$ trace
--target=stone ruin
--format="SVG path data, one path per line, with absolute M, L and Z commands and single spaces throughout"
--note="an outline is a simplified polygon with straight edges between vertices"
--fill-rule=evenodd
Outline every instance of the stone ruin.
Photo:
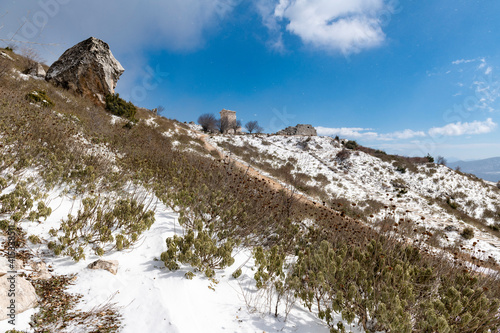
M 223 109 L 224 110 L 220 111 L 220 116 L 221 126 L 223 130 L 223 134 L 233 134 L 241 132 L 241 128 L 238 125 L 236 117 L 236 111 L 234 111 Z
M 295 126 L 291 126 L 284 129 L 276 133 L 278 135 L 291 135 L 310 136 L 317 136 L 317 132 L 315 128 L 311 125 L 307 124 L 298 124 Z

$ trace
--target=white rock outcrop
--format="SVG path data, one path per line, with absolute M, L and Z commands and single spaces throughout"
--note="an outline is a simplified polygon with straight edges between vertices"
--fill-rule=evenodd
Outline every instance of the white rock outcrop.
M 51 278 L 52 276 L 48 270 L 47 266 L 46 266 L 45 262 L 41 261 L 43 262 L 33 262 L 32 261 L 31 266 L 34 272 L 31 276 L 32 279 L 37 280 L 47 280 Z
M 22 277 L 7 274 L 0 277 L 0 293 L 3 297 L 0 297 L 0 321 L 10 318 L 15 319 L 14 315 L 21 313 L 37 306 L 37 297 L 35 289 L 31 283 Z
M 23 268 L 23 264 L 21 260 L 15 259 L 13 267 L 11 267 L 11 263 L 10 263 L 8 258 L 1 256 L 0 257 L 0 277 L 6 275 L 10 271 L 15 271 L 19 270 Z
M 42 65 L 39 63 L 35 63 L 31 66 L 32 67 L 28 69 L 27 74 L 34 77 L 38 77 L 42 78 L 46 76 L 46 72 Z

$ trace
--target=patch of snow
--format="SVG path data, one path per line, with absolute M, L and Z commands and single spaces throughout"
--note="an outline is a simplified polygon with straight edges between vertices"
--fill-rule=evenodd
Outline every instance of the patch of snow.
M 155 128 L 159 126 L 155 121 L 154 117 L 152 117 L 145 120 L 144 121 L 148 127 L 149 126 Z

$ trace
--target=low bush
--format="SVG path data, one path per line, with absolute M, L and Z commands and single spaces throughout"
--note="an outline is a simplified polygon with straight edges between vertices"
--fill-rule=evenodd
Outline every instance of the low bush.
M 54 276 L 48 280 L 32 280 L 31 282 L 35 288 L 36 294 L 41 305 L 36 313 L 32 315 L 30 325 L 34 332 L 65 332 L 69 326 L 74 331 L 112 333 L 119 332 L 122 327 L 122 318 L 117 307 L 113 304 L 105 304 L 86 311 L 77 308 L 83 296 L 79 294 L 70 294 L 67 290 L 75 279 L 74 275 L 59 276 Z
M 72 257 L 76 262 L 85 258 L 84 249 L 90 245 L 97 255 L 102 255 L 107 251 L 114 249 L 121 250 L 128 248 L 137 241 L 139 236 L 145 231 L 149 229 L 154 222 L 154 212 L 148 209 L 148 205 L 132 197 L 123 196 L 113 205 L 110 198 L 104 198 L 100 197 L 88 197 L 82 200 L 82 207 L 78 212 L 76 217 L 69 215 L 67 219 L 62 221 L 59 231 L 55 230 L 49 231 L 53 235 L 60 235 L 57 240 L 49 243 L 49 247 L 57 255 L 63 254 Z
M 349 159 L 351 153 L 352 152 L 347 149 L 344 148 L 336 154 L 336 158 L 338 161 L 343 162 Z
M 474 231 L 471 227 L 468 227 L 464 228 L 460 235 L 463 237 L 463 238 L 468 240 L 473 238 L 474 236 Z
M 108 94 L 105 99 L 105 107 L 108 111 L 114 115 L 128 119 L 134 121 L 136 120 L 135 117 L 137 110 L 136 106 L 130 102 L 127 102 L 119 97 L 119 94 Z
M 161 259 L 165 264 L 168 269 L 174 271 L 180 268 L 179 263 L 188 264 L 204 272 L 207 277 L 214 277 L 214 269 L 221 269 L 231 265 L 235 262 L 232 256 L 233 248 L 235 244 L 231 239 L 220 240 L 213 229 L 213 225 L 205 229 L 200 225 L 196 230 L 190 229 L 185 236 L 181 237 L 176 235 L 166 240 L 167 250 L 161 254 Z
M 43 107 L 47 107 L 50 108 L 55 106 L 55 103 L 48 97 L 46 92 L 42 90 L 36 90 L 29 93 L 25 96 L 26 100 L 27 100 L 34 103 L 40 103 Z
M 351 140 L 347 141 L 344 145 L 347 149 L 349 149 L 353 150 L 358 148 L 358 145 L 356 141 Z
M 0 79 L 7 74 L 8 74 L 11 69 L 11 64 L 9 60 L 4 58 L 1 55 L 0 58 Z

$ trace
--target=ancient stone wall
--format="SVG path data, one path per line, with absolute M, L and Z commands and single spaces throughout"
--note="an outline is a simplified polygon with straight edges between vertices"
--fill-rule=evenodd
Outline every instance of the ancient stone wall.
M 317 136 L 317 132 L 315 128 L 311 125 L 307 124 L 297 124 L 297 125 L 293 127 L 293 126 L 288 127 L 276 133 L 276 134 L 281 135 L 292 135 L 313 136 Z

